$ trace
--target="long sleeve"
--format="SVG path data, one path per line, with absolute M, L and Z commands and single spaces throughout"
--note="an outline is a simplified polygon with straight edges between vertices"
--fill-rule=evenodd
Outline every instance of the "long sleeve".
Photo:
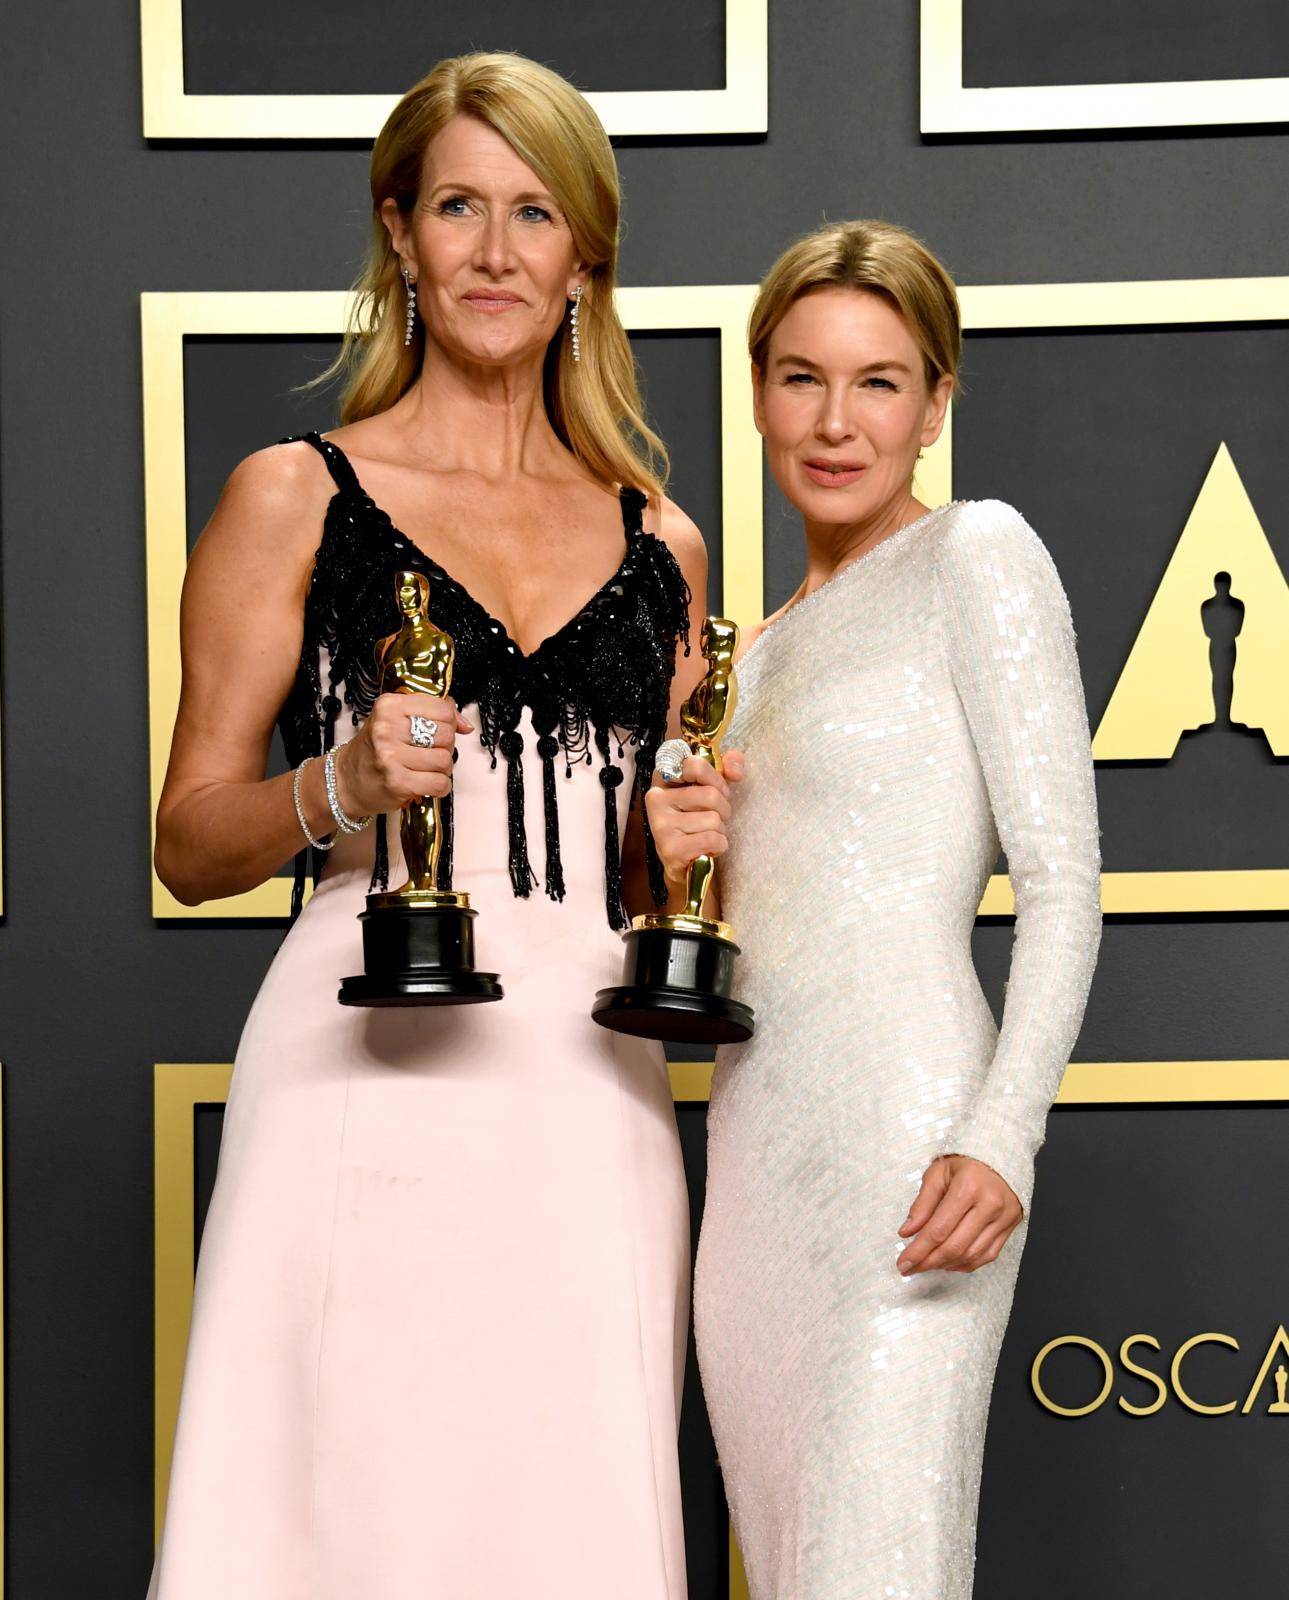
M 1015 897 L 1016 923 L 1003 1017 L 995 1055 L 964 1123 L 951 1134 L 950 1148 L 985 1162 L 1006 1179 L 1029 1211 L 1035 1156 L 1045 1136 L 1046 1119 L 1080 1028 L 1100 940 L 1100 859 L 1095 790 L 1088 724 L 1068 602 L 1048 551 L 1016 511 L 997 501 L 962 506 L 947 532 L 939 556 L 940 591 L 952 674 L 977 750 Z

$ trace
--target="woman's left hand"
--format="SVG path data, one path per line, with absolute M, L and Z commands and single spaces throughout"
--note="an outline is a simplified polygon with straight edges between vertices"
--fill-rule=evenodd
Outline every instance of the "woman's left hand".
M 988 1165 L 969 1157 L 953 1154 L 937 1158 L 927 1169 L 918 1195 L 899 1233 L 900 1237 L 916 1236 L 899 1257 L 897 1267 L 903 1276 L 933 1269 L 970 1272 L 995 1260 L 1023 1215 L 1022 1203 L 1004 1179 Z

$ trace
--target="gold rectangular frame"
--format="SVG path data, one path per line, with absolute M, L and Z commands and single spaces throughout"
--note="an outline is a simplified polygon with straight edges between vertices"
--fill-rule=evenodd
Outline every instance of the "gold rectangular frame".
M 144 138 L 249 140 L 373 140 L 398 98 L 398 94 L 259 95 L 253 94 L 189 95 L 184 90 L 183 47 L 183 0 L 140 0 Z M 588 92 L 587 97 L 611 136 L 762 134 L 768 131 L 768 0 L 726 0 L 725 87 L 721 89 Z
M 338 335 L 345 325 L 349 297 L 343 292 L 261 292 L 143 293 L 141 308 L 152 828 L 165 772 L 180 689 L 179 602 L 187 556 L 183 343 L 186 336 Z M 750 372 L 744 334 L 756 286 L 703 286 L 628 287 L 618 291 L 618 307 L 629 331 L 717 332 L 720 338 L 721 470 L 724 606 L 736 616 L 760 618 L 762 594 L 763 499 L 761 489 L 761 443 L 752 421 Z M 290 882 L 277 878 L 211 906 L 185 906 L 168 891 L 153 872 L 152 914 L 164 918 L 284 917 L 289 913 Z
M 921 130 L 924 134 L 978 134 L 995 132 L 1205 126 L 1282 123 L 1289 121 L 1289 77 L 1275 77 L 1221 80 L 1040 86 L 966 87 L 963 82 L 963 0 L 921 0 L 920 38 Z
M 1165 327 L 1289 321 L 1289 277 L 968 286 L 958 289 L 965 332 Z M 1289 911 L 1289 867 L 1227 871 L 1105 872 L 1102 876 L 1102 907 L 1106 915 Z M 922 498 L 935 505 L 952 499 L 952 419 L 950 415 L 939 441 L 924 459 L 918 476 Z M 1014 899 L 1006 876 L 992 876 L 980 908 L 980 915 L 1013 916 Z
M 172 1447 L 190 1322 L 195 1264 L 195 1161 L 194 1116 L 197 1105 L 222 1103 L 227 1097 L 233 1066 L 207 1063 L 159 1063 L 154 1066 L 154 1536 L 159 1537 L 165 1510 Z M 1070 1063 L 1056 1101 L 1057 1106 L 1289 1102 L 1289 1060 Z M 711 1062 L 672 1062 L 670 1068 L 673 1099 L 681 1103 L 704 1102 L 710 1097 Z M 731 1530 L 729 1600 L 748 1600 L 747 1582 Z

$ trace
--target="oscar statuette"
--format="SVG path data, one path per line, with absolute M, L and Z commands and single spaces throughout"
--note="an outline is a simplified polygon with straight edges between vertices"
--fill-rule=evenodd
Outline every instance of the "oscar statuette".
M 437 887 L 437 870 L 443 842 L 440 800 L 435 797 L 409 800 L 400 812 L 400 839 L 408 877 L 399 889 L 368 894 L 361 920 L 365 971 L 342 981 L 338 998 L 342 1004 L 371 1007 L 463 1004 L 499 1000 L 504 995 L 496 975 L 474 971 L 473 920 L 478 913 L 470 907 L 468 894 Z M 453 639 L 427 618 L 430 583 L 421 573 L 406 570 L 396 575 L 396 590 L 403 621 L 398 631 L 380 641 L 375 649 L 381 692 L 421 693 L 444 699 L 450 692 L 454 661 Z
M 714 876 L 715 861 L 702 854 L 688 868 L 685 909 L 677 913 L 651 912 L 635 918 L 624 938 L 627 947 L 622 985 L 597 992 L 592 1014 L 594 1021 L 615 1031 L 667 1041 L 703 1044 L 733 1043 L 747 1040 L 755 1030 L 752 1008 L 730 996 L 737 949 L 730 925 L 703 915 Z M 737 686 L 733 660 L 740 632 L 735 622 L 709 616 L 702 627 L 701 651 L 709 666 L 705 677 L 681 707 L 682 739 L 667 742 L 658 757 L 695 755 L 719 772 L 722 739 L 736 708 Z

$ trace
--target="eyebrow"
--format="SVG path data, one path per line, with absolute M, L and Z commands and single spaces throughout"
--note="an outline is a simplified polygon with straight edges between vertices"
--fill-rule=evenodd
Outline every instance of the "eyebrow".
M 894 371 L 909 375 L 911 370 L 905 363 L 891 359 L 886 359 L 867 364 L 858 370 L 862 373 L 867 374 L 885 371 Z M 807 368 L 816 371 L 820 370 L 817 364 L 806 357 L 789 353 L 785 353 L 775 359 L 774 364 L 776 368 L 790 365 Z
M 436 195 L 445 190 L 475 198 L 485 198 L 482 191 L 468 183 L 455 181 L 448 179 L 436 183 L 430 191 L 430 195 Z M 539 202 L 556 209 L 557 203 L 552 195 L 544 191 L 531 191 L 527 190 L 511 197 L 511 203 L 517 204 Z

